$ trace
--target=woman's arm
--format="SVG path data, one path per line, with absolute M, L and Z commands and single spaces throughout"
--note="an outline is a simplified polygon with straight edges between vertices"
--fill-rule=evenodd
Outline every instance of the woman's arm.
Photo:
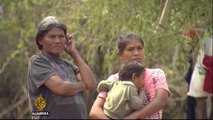
M 81 76 L 82 81 L 84 82 L 88 90 L 89 89 L 94 89 L 96 87 L 97 83 L 94 75 L 90 68 L 88 66 L 82 59 L 77 51 L 76 52 L 72 54 L 72 57 L 79 68 L 79 69 Z
M 93 119 L 109 119 L 105 114 L 103 110 L 103 106 L 105 101 L 105 99 L 98 97 L 97 97 L 92 107 L 90 112 L 89 117 Z
M 86 90 L 86 88 L 83 82 L 71 82 L 62 80 L 59 76 L 55 75 L 49 78 L 49 79 L 44 82 L 46 83 L 44 83 L 46 87 L 50 89 L 50 90 L 56 94 L 61 95 L 69 96 L 70 95 L 74 95 L 82 91 Z
M 86 87 L 89 91 L 89 89 L 94 89 L 96 87 L 97 83 L 96 78 L 95 80 L 95 76 L 89 67 L 83 60 L 77 50 L 75 45 L 75 41 L 73 37 L 71 35 L 67 35 L 68 41 L 66 45 L 66 49 L 65 50 L 73 59 L 79 68 L 79 69 L 81 76 L 82 81 L 85 83 Z
M 88 91 L 85 89 L 83 92 L 84 100 L 87 105 L 88 102 Z M 82 75 L 78 72 L 76 75 L 77 80 L 80 80 L 78 81 L 83 82 L 81 76 Z
M 154 101 L 152 101 L 143 108 L 139 109 L 141 110 L 136 111 L 124 118 L 125 119 L 133 119 L 144 118 L 149 116 L 162 109 L 164 109 L 162 108 L 166 105 L 168 98 L 169 94 L 168 91 L 167 91 L 164 89 L 158 89 L 156 92 L 156 97 L 152 100 Z

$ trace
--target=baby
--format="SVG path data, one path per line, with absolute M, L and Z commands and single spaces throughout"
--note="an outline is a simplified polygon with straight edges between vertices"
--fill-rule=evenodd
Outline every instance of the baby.
M 135 61 L 131 61 L 126 64 L 122 67 L 121 68 L 119 72 L 119 81 L 106 80 L 102 80 L 98 85 L 97 90 L 98 92 L 103 91 L 109 91 L 104 106 L 104 113 L 109 117 L 113 119 L 121 119 L 125 117 L 135 110 L 137 110 L 142 107 L 144 102 L 147 98 L 144 91 L 141 91 L 142 87 L 142 84 L 144 69 L 143 65 Z M 140 89 L 140 93 L 139 95 L 139 91 Z

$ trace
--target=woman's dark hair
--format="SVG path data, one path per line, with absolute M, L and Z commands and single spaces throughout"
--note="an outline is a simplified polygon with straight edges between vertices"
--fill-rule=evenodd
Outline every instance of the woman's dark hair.
M 120 54 L 120 52 L 122 52 L 130 40 L 135 39 L 139 40 L 144 48 L 144 42 L 142 38 L 138 35 L 135 33 L 131 32 L 127 32 L 122 34 L 118 37 L 117 44 L 117 48 Z
M 119 79 L 122 81 L 128 81 L 132 79 L 132 76 L 135 72 L 135 74 L 138 78 L 142 73 L 143 75 L 144 69 L 144 68 L 142 64 L 135 61 L 130 61 L 132 62 L 128 62 L 123 66 L 122 66 L 119 72 Z
M 67 28 L 65 24 L 57 18 L 53 16 L 49 16 L 45 18 L 39 23 L 37 30 L 36 37 L 36 43 L 39 49 L 42 50 L 42 46 L 39 42 L 51 29 L 56 27 L 61 29 L 63 30 L 65 35 L 67 34 Z

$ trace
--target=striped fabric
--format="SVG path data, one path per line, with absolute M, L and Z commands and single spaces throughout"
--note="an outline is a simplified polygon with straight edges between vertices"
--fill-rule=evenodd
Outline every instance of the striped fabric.
M 166 77 L 164 73 L 161 69 L 150 69 L 146 68 L 145 70 L 144 83 L 144 89 L 145 89 L 148 100 L 144 104 L 145 106 L 151 102 L 155 97 L 155 91 L 160 88 L 167 90 L 169 92 L 168 86 L 166 81 Z M 162 119 L 162 110 L 159 111 L 148 117 L 146 118 L 149 119 Z

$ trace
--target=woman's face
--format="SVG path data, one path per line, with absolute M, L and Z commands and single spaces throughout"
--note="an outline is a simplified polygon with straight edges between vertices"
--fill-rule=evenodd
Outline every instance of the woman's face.
M 135 39 L 133 39 L 129 41 L 126 46 L 123 50 L 123 51 L 119 53 L 119 57 L 122 61 L 126 62 L 135 60 L 136 61 L 143 64 L 144 58 L 144 48 L 142 44 L 139 40 Z
M 55 27 L 51 29 L 39 42 L 42 46 L 42 51 L 47 53 L 53 56 L 58 57 L 63 50 L 64 50 L 66 42 L 66 37 L 64 31 L 62 29 Z

